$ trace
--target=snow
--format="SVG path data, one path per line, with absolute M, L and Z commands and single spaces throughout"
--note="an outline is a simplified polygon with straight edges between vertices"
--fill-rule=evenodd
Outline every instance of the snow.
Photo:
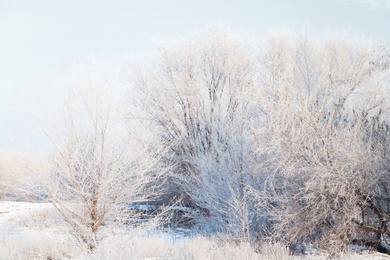
M 7 234 L 9 240 L 13 233 L 17 233 L 25 238 L 36 235 L 36 233 L 48 232 L 49 233 L 55 232 L 53 227 L 49 227 L 55 224 L 53 217 L 56 213 L 56 209 L 49 203 L 34 203 L 22 202 L 2 201 L 0 204 L 0 234 Z
M 16 220 L 17 219 L 21 219 L 27 217 L 26 215 L 31 213 L 32 212 L 37 211 L 41 211 L 47 209 L 54 209 L 54 207 L 49 203 L 35 203 L 23 202 L 5 201 L 1 201 L 0 204 L 0 223 L 3 223 L 9 221 L 13 222 L 12 218 Z
M 210 254 L 207 250 L 221 250 L 216 247 L 217 243 L 198 236 L 192 232 L 192 230 L 177 228 L 173 229 L 152 230 L 145 233 L 137 233 L 125 228 L 119 228 L 108 231 L 103 240 L 101 250 L 87 257 L 77 246 L 75 239 L 67 232 L 67 227 L 66 222 L 62 221 L 56 209 L 49 203 L 37 203 L 6 201 L 0 201 L 0 259 L 26 259 L 26 253 L 29 259 L 43 259 L 52 258 L 61 259 L 65 256 L 69 259 L 109 259 L 115 256 L 119 258 L 125 258 L 135 253 L 138 255 L 135 259 L 162 259 L 155 256 L 160 254 L 173 255 L 176 249 L 183 253 L 188 253 L 189 248 L 195 252 L 200 252 L 206 256 Z M 342 259 L 370 259 L 374 260 L 385 259 L 390 259 L 390 256 L 378 253 L 366 252 L 362 252 L 358 254 L 345 255 Z M 311 255 L 310 259 L 316 260 L 317 256 Z M 290 259 L 303 259 L 297 256 Z M 233 249 L 232 253 L 242 249 Z M 186 210 L 184 207 L 179 210 Z M 317 259 L 324 259 L 322 256 Z

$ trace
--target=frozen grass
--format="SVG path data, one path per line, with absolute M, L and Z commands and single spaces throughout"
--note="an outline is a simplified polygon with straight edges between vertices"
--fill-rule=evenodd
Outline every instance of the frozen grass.
M 122 243 L 114 243 L 114 249 L 111 243 L 102 244 L 98 251 L 93 255 L 99 259 L 128 259 L 130 255 L 134 259 L 216 259 L 277 259 L 275 258 L 267 258 L 253 251 L 253 250 L 249 244 L 242 244 L 238 245 L 234 244 L 228 244 L 220 245 L 216 242 L 202 237 L 197 237 L 177 243 L 173 243 L 161 237 L 151 237 L 147 238 L 134 238 L 126 240 L 122 240 Z M 285 258 L 277 258 L 280 259 L 288 259 L 288 253 Z
M 263 243 L 256 248 L 247 243 L 239 243 L 228 238 L 216 238 L 194 237 L 186 239 L 177 239 L 173 242 L 171 235 L 167 234 L 139 235 L 143 232 L 129 232 L 121 229 L 113 230 L 107 233 L 97 249 L 92 254 L 88 254 L 79 247 L 71 235 L 66 232 L 66 224 L 61 220 L 56 211 L 50 204 L 41 203 L 9 202 L 0 202 L 0 259 L 8 260 L 17 259 L 144 259 L 152 260 L 163 259 L 187 259 L 191 260 L 224 259 L 240 259 L 283 260 L 292 259 L 321 260 L 330 259 L 325 256 L 290 256 L 287 247 L 279 243 Z M 362 255 L 354 254 L 346 254 L 340 259 L 355 260 L 366 259 L 371 260 L 390 259 L 387 255 L 366 252 Z
M 34 244 L 28 243 L 12 244 L 8 249 L 1 259 L 105 259 L 146 259 L 150 260 L 165 259 L 179 260 L 184 259 L 193 260 L 224 259 L 241 259 L 284 260 L 321 260 L 330 259 L 325 256 L 289 256 L 288 252 L 285 247 L 279 244 L 268 244 L 262 247 L 264 251 L 256 253 L 249 244 L 229 244 L 219 245 L 214 241 L 200 237 L 177 243 L 173 243 L 161 237 L 138 238 L 120 237 L 119 236 L 108 240 L 101 244 L 97 251 L 92 254 L 86 254 L 77 249 L 59 244 L 49 244 L 39 240 L 34 241 Z M 390 259 L 390 257 L 382 254 L 370 254 L 358 255 L 356 254 L 346 255 L 340 259 L 353 260 L 367 259 L 369 260 Z

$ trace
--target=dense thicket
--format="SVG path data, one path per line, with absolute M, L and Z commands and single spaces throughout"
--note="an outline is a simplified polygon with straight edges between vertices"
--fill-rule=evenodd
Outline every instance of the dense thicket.
M 198 206 L 209 209 L 212 217 L 219 220 L 219 227 L 235 236 L 250 239 L 257 233 L 267 234 L 290 243 L 305 242 L 329 250 L 342 249 L 351 241 L 373 241 L 369 235 L 374 233 L 378 239 L 388 234 L 389 208 L 388 183 L 390 166 L 388 157 L 389 137 L 388 114 L 389 102 L 389 68 L 390 54 L 388 46 L 369 46 L 342 35 L 330 36 L 323 41 L 306 35 L 296 37 L 286 34 L 271 35 L 262 44 L 259 50 L 249 41 L 222 30 L 213 30 L 170 47 L 162 47 L 156 62 L 140 73 L 137 81 L 142 93 L 140 108 L 144 114 L 146 129 L 159 139 L 172 144 L 164 163 L 175 165 L 175 170 L 166 178 L 178 192 L 187 196 Z
M 268 212 L 274 221 L 273 234 L 290 242 L 302 241 L 309 242 L 330 251 L 343 249 L 350 242 L 363 236 L 364 241 L 369 233 L 375 233 L 379 244 L 382 234 L 387 234 L 389 198 L 386 189 L 390 172 L 388 155 L 389 135 L 389 126 L 387 122 L 389 75 L 389 53 L 387 49 L 366 46 L 343 38 L 335 38 L 319 42 L 312 38 L 305 36 L 292 41 L 288 38 L 278 37 L 270 40 L 261 60 L 263 64 L 260 88 L 263 92 L 262 107 L 268 121 L 258 129 L 257 141 L 259 154 L 265 155 L 262 165 L 270 176 L 266 189 L 264 205 L 268 205 Z

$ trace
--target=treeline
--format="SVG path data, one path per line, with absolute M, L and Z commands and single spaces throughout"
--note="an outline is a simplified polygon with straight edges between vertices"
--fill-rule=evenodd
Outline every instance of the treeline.
M 222 30 L 212 30 L 205 34 L 198 35 L 172 46 L 160 48 L 157 61 L 139 73 L 137 82 L 142 94 L 139 102 L 146 129 L 162 143 L 167 144 L 168 150 L 162 157 L 164 163 L 173 167 L 167 191 L 178 191 L 197 205 L 209 209 L 216 221 L 216 228 L 237 238 L 248 240 L 258 237 L 271 237 L 291 244 L 306 243 L 332 252 L 343 250 L 352 242 L 383 244 L 390 234 L 388 226 L 390 214 L 389 180 L 389 116 L 390 50 L 388 45 L 370 46 L 341 35 L 328 36 L 324 41 L 308 35 L 274 34 L 257 47 L 249 40 Z
M 183 204 L 198 208 L 207 213 L 199 228 L 208 233 L 223 233 L 241 241 L 276 240 L 292 245 L 307 245 L 332 253 L 344 251 L 350 243 L 386 246 L 386 241 L 390 235 L 390 130 L 389 126 L 390 62 L 390 45 L 374 46 L 360 42 L 343 35 L 330 35 L 322 39 L 307 35 L 272 34 L 258 44 L 241 35 L 236 35 L 225 29 L 217 28 L 160 48 L 153 62 L 136 68 L 131 72 L 134 76 L 130 88 L 136 88 L 136 96 L 128 96 L 127 111 L 124 117 L 118 116 L 115 106 L 105 91 L 110 90 L 110 81 L 104 81 L 102 93 L 85 92 L 68 103 L 68 111 L 64 126 L 56 138 L 51 138 L 55 147 L 52 159 L 51 177 L 40 181 L 53 203 L 60 211 L 78 238 L 92 250 L 96 247 L 101 224 L 117 224 L 120 217 L 127 220 L 131 218 L 123 205 L 138 202 L 165 202 L 178 197 Z M 88 77 L 80 86 L 91 85 Z

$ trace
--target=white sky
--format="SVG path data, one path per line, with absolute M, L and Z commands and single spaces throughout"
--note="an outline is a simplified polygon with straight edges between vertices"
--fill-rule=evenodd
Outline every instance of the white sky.
M 307 29 L 313 33 L 323 33 L 326 29 L 336 30 L 343 28 L 379 43 L 390 42 L 390 0 L 250 0 L 246 1 L 220 0 L 130 0 L 126 1 L 114 0 L 0 0 L 0 147 L 17 150 L 24 150 L 29 143 L 35 149 L 41 149 L 45 142 L 32 114 L 37 116 L 41 122 L 52 122 L 56 111 L 61 109 L 61 99 L 69 89 L 72 70 L 80 60 L 84 60 L 91 55 L 103 56 L 110 60 L 139 59 L 147 58 L 154 51 L 154 44 L 152 39 L 161 37 L 171 39 L 188 35 L 195 31 L 203 30 L 220 21 L 236 32 L 253 34 L 260 37 L 274 29 Z

